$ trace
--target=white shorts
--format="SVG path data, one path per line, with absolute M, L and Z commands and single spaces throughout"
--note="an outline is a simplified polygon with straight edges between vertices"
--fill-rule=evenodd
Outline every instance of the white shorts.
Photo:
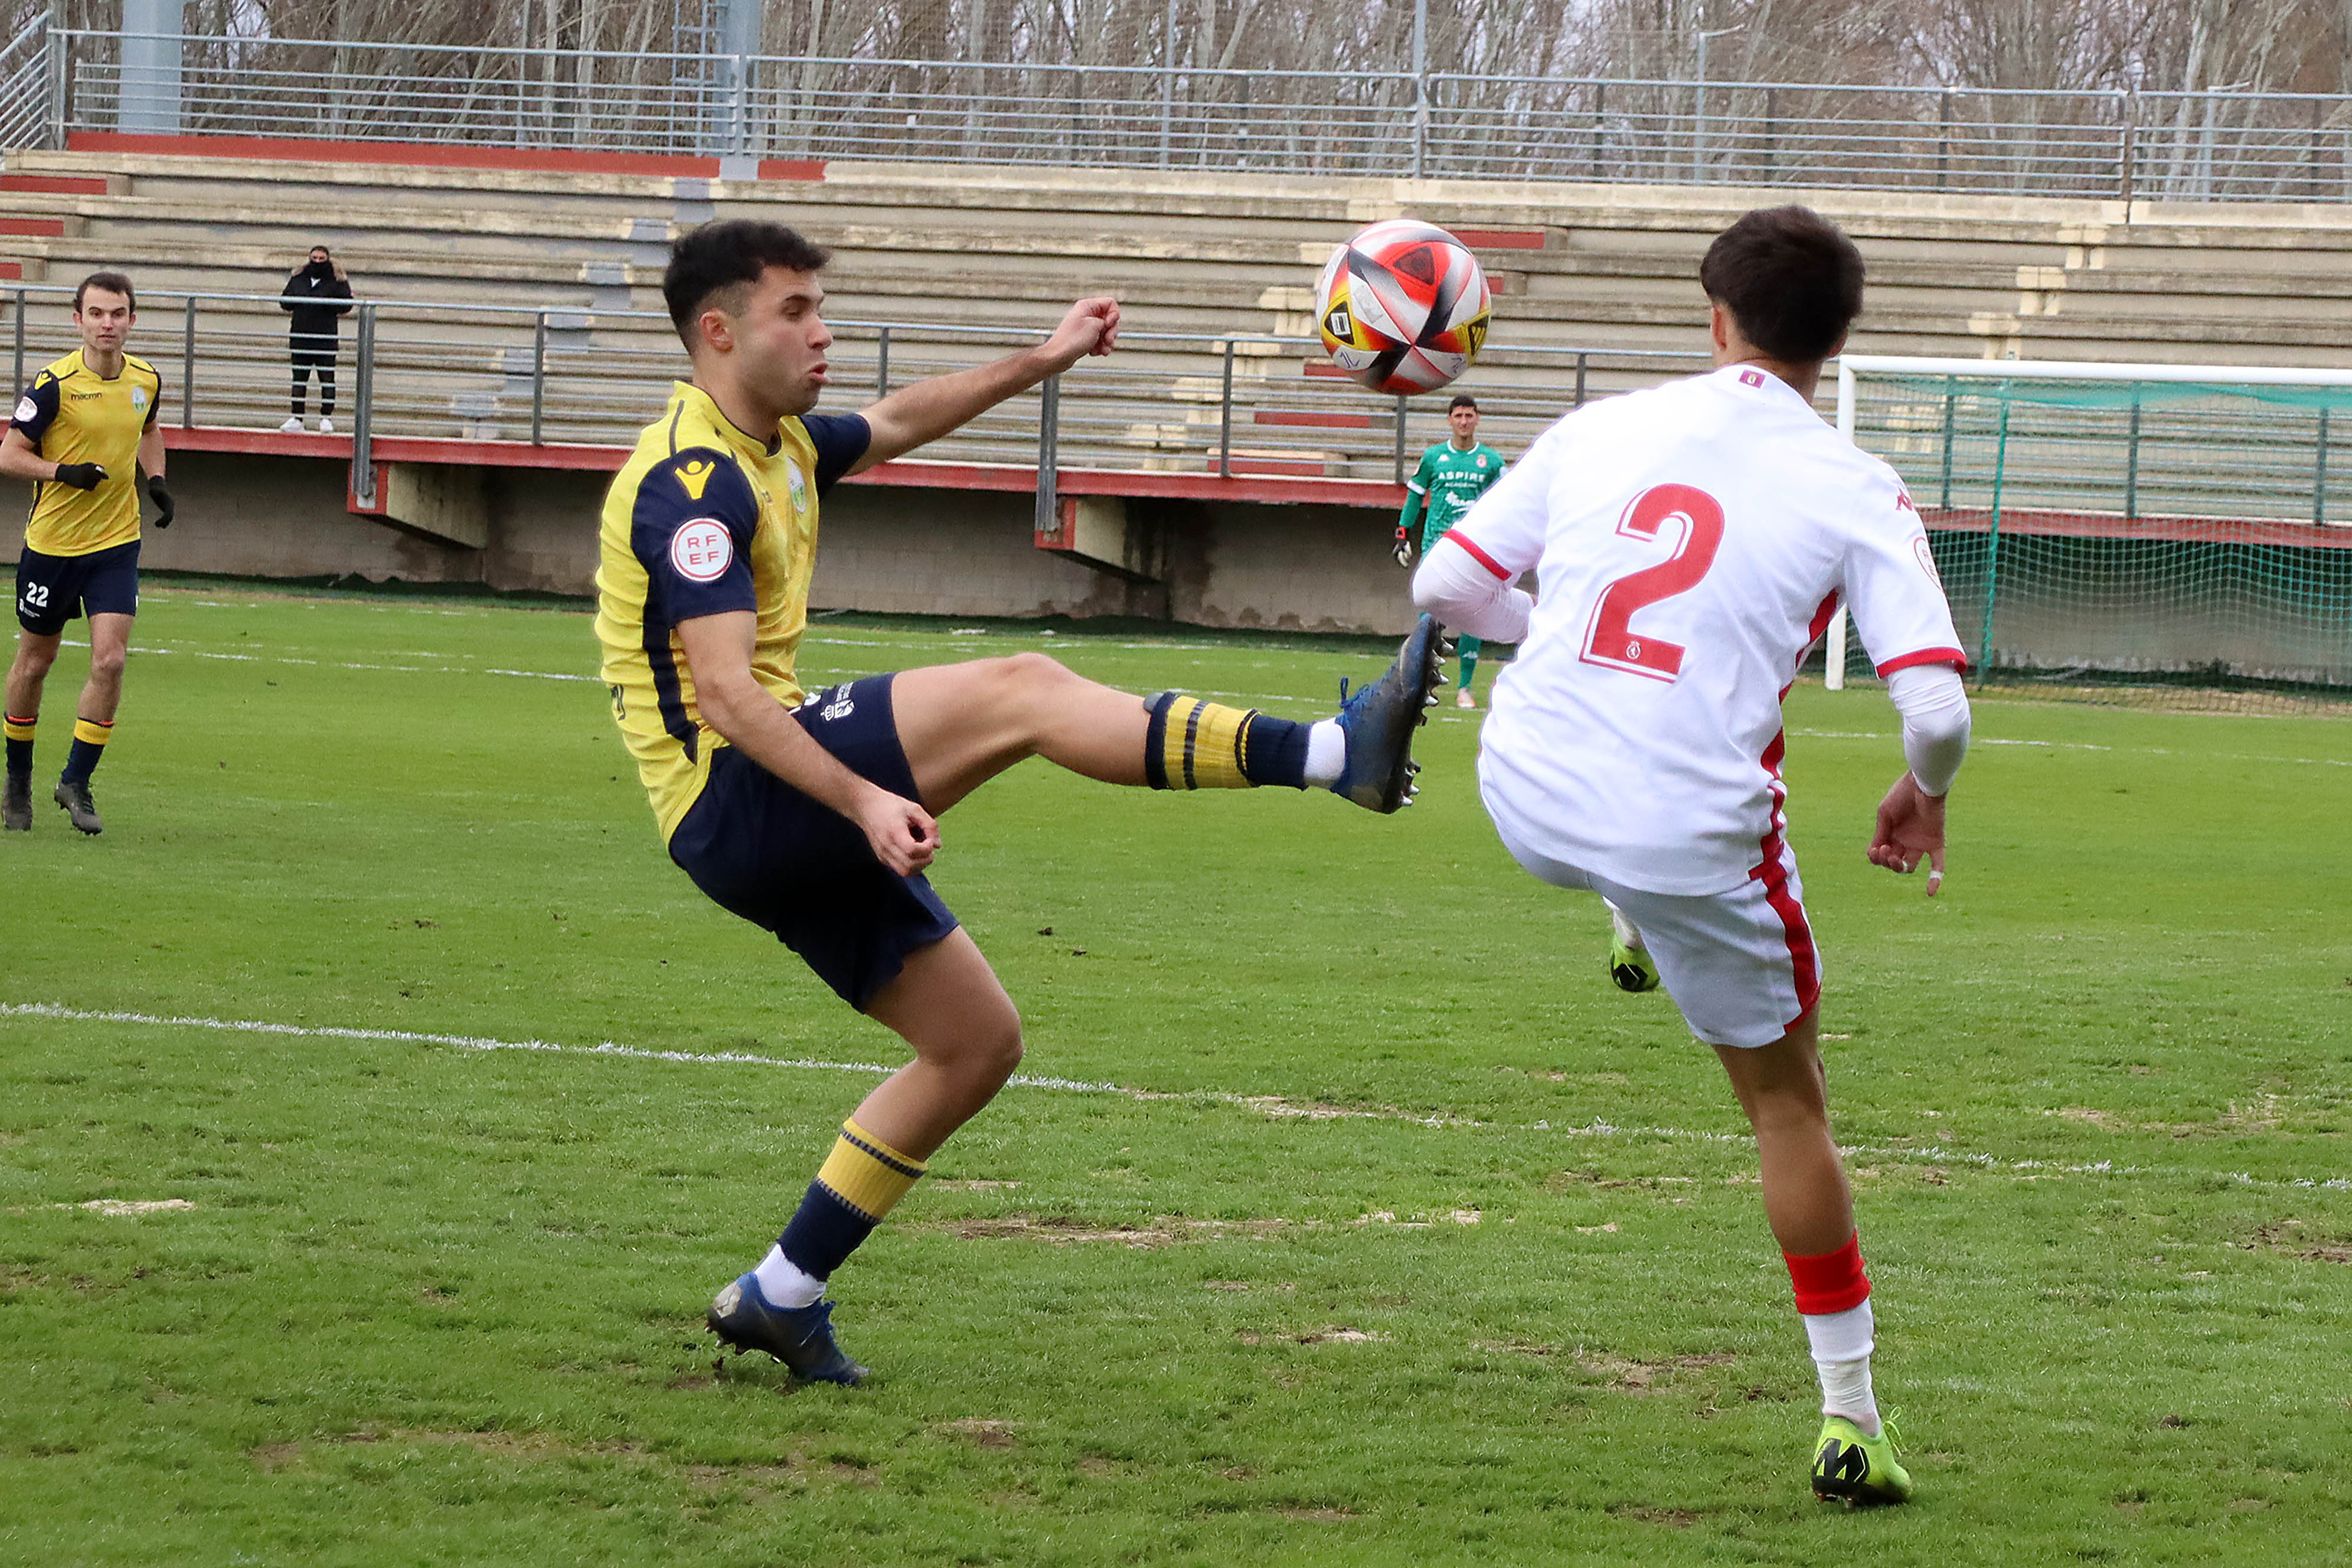
M 1775 835 L 1771 854 L 1741 886 L 1720 893 L 1695 896 L 1665 895 L 1632 889 L 1535 853 L 1504 837 L 1505 847 L 1534 876 L 1555 886 L 1596 891 L 1618 908 L 1639 930 L 1664 987 L 1697 1038 L 1711 1045 L 1756 1048 L 1777 1041 L 1819 1002 L 1820 962 L 1801 901 L 1801 886 L 1792 851 Z

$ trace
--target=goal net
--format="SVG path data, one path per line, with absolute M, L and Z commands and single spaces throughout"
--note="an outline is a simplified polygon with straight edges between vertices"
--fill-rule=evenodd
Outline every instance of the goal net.
M 1921 515 L 1977 680 L 2036 686 L 2050 695 L 2170 706 L 2262 706 L 2352 701 L 2352 372 L 1853 356 L 1840 362 L 1837 423 L 1861 446 L 1896 468 Z M 1870 673 L 1869 651 L 1848 642 L 1843 616 L 1833 629 L 1825 671 L 1833 686 Z

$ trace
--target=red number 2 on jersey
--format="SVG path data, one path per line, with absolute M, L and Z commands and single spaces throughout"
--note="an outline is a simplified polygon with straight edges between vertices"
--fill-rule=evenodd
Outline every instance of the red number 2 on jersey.
M 1584 660 L 1667 682 L 1678 678 L 1685 648 L 1663 637 L 1644 637 L 1630 628 L 1631 618 L 1643 608 L 1696 587 L 1711 567 L 1724 531 L 1724 517 L 1719 504 L 1705 491 L 1681 484 L 1664 484 L 1646 490 L 1632 500 L 1616 529 L 1619 535 L 1647 541 L 1657 541 L 1667 523 L 1681 523 L 1674 554 L 1664 562 L 1635 571 L 1609 584 L 1596 602 L 1581 656 Z

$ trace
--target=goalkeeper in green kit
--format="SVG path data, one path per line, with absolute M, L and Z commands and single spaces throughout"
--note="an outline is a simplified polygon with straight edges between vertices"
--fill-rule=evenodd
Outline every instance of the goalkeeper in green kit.
M 1479 414 L 1475 399 L 1463 394 L 1453 398 L 1448 410 L 1449 439 L 1428 447 L 1407 486 L 1408 492 L 1397 526 L 1394 552 L 1398 564 L 1411 570 L 1418 554 L 1431 548 L 1503 474 L 1506 466 L 1498 452 L 1476 440 Z M 1462 634 L 1457 640 L 1459 668 L 1456 705 L 1466 710 L 1477 707 L 1471 688 L 1481 644 L 1476 637 Z

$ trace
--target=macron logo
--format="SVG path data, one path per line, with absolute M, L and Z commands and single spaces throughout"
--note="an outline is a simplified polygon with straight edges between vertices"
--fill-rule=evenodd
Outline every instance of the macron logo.
M 733 560 L 733 542 L 726 527 L 715 520 L 703 517 L 682 523 L 674 533 L 669 549 L 670 563 L 679 575 L 694 583 L 714 582 L 729 569 Z

